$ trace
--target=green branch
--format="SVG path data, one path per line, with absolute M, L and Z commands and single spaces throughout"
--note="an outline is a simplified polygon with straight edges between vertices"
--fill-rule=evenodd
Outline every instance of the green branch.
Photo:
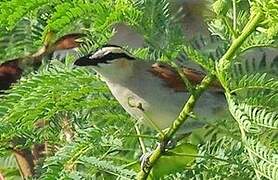
M 200 96 L 209 86 L 214 79 L 216 77 L 212 75 L 207 75 L 202 81 L 200 85 L 196 88 L 196 91 L 192 94 L 178 117 L 173 123 L 171 127 L 165 134 L 162 140 L 163 145 L 158 146 L 150 157 L 148 162 L 148 166 L 140 171 L 138 174 L 137 179 L 142 180 L 147 179 L 148 176 L 152 168 L 165 151 L 165 145 L 172 137 L 178 130 L 183 124 L 185 121 L 190 115 L 197 101 L 197 100 Z
M 162 143 L 156 148 L 151 156 L 150 156 L 147 167 L 143 167 L 136 177 L 140 180 L 146 180 L 152 168 L 159 159 L 165 152 L 165 146 L 168 142 L 178 130 L 190 115 L 197 101 L 200 96 L 209 86 L 215 78 L 215 76 L 210 74 L 205 77 L 202 81 L 200 85 L 196 89 L 196 91 L 192 94 L 178 117 L 173 123 L 169 130 L 165 134 L 162 138 Z M 221 74 L 230 66 L 232 58 L 233 58 L 236 52 L 249 35 L 254 31 L 261 19 L 263 15 L 260 11 L 257 14 L 253 16 L 243 29 L 242 34 L 233 41 L 230 47 L 220 60 L 217 70 L 218 75 L 221 83 L 224 87 L 225 82 Z
M 218 77 L 222 85 L 225 87 L 224 84 L 225 86 L 224 80 L 222 74 L 225 73 L 231 64 L 232 59 L 239 48 L 250 34 L 254 31 L 258 24 L 261 20 L 263 16 L 262 12 L 259 12 L 251 18 L 244 28 L 240 36 L 239 36 L 233 41 L 231 45 L 227 51 L 222 57 L 219 61 L 217 69 Z

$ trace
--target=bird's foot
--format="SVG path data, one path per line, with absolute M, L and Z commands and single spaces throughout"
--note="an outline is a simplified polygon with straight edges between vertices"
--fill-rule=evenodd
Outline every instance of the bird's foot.
M 144 170 L 150 166 L 149 163 L 149 159 L 150 157 L 153 153 L 153 151 L 150 151 L 146 153 L 141 156 L 140 159 L 141 164 L 140 165 L 141 169 L 145 172 L 146 171 Z
M 169 140 L 171 141 L 163 142 L 158 143 L 158 147 L 162 150 L 162 152 L 168 151 L 167 150 L 175 148 L 175 147 L 177 143 L 177 141 L 173 140 Z M 149 159 L 153 153 L 153 151 L 150 151 L 146 153 L 141 156 L 140 159 L 141 164 L 140 165 L 142 170 L 144 170 L 150 166 L 149 163 Z

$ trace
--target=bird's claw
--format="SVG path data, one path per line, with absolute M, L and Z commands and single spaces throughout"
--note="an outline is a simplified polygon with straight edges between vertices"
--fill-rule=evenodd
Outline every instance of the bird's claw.
M 142 155 L 140 158 L 141 163 L 140 166 L 143 171 L 145 170 L 145 168 L 149 167 L 149 159 L 150 157 L 153 153 L 153 151 L 149 151 L 151 152 L 148 152 Z
M 140 166 L 143 171 L 150 166 L 149 161 L 149 159 L 153 153 L 153 151 L 150 151 L 146 153 L 141 156 L 140 159 L 141 163 Z M 176 145 L 178 143 L 174 140 L 171 140 L 169 141 L 158 143 L 158 147 L 163 151 L 165 151 L 169 149 L 173 149 Z

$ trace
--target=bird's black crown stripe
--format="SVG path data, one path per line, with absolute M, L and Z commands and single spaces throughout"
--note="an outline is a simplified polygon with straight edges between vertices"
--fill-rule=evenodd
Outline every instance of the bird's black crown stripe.
M 110 44 L 106 44 L 100 47 L 102 48 L 99 49 L 106 47 L 114 47 L 123 48 L 121 46 L 117 45 Z
M 74 64 L 80 66 L 96 66 L 101 63 L 103 63 L 107 64 L 112 61 L 116 59 L 124 58 L 130 60 L 134 60 L 135 58 L 128 55 L 129 54 L 123 53 L 113 53 L 111 52 L 102 56 L 91 58 L 92 55 L 90 54 L 80 58 L 76 60 Z
M 130 59 L 128 60 L 133 60 L 134 58 L 125 53 L 116 53 L 110 52 L 106 54 L 105 55 L 93 58 L 92 60 L 96 60 L 100 62 L 100 63 L 103 62 L 111 61 L 116 59 L 123 58 Z

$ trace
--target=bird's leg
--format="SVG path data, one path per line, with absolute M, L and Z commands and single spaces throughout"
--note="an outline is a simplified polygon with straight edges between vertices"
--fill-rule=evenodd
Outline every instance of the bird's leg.
M 141 156 L 140 159 L 141 163 L 140 164 L 142 170 L 145 171 L 145 169 L 149 167 L 150 166 L 149 163 L 149 159 L 153 153 L 155 151 L 151 150 L 153 151 L 149 151 Z M 163 142 L 158 143 L 157 141 L 157 148 L 159 148 L 163 151 L 161 152 L 165 152 L 166 148 L 165 150 L 165 146 L 164 142 Z
M 161 150 L 162 154 L 170 150 L 175 148 L 177 144 L 177 142 L 184 138 L 189 136 L 192 133 L 183 133 L 185 134 L 180 134 L 176 136 L 176 137 L 169 140 L 163 140 L 159 143 L 157 143 L 157 148 L 158 146 Z M 148 152 L 143 154 L 140 158 L 141 164 L 141 169 L 143 170 L 149 166 L 149 159 L 150 157 L 153 153 L 153 151 L 148 151 Z
M 162 154 L 167 151 L 175 148 L 177 144 L 177 142 L 185 137 L 186 137 L 191 134 L 189 133 L 185 134 L 182 134 L 178 136 L 177 137 L 170 140 L 161 140 L 161 142 L 157 143 L 157 147 L 161 149 Z M 149 159 L 150 157 L 153 153 L 153 151 L 149 151 L 145 153 L 140 157 L 141 164 L 139 165 L 141 165 L 141 169 L 143 170 L 149 166 Z
M 151 151 L 149 151 L 143 154 L 140 158 L 140 166 L 143 171 L 145 171 L 145 169 L 149 167 L 149 159 L 152 154 L 153 154 L 153 150 Z M 176 144 L 173 144 L 172 141 L 166 141 L 168 142 L 162 141 L 159 143 L 157 143 L 157 147 L 160 148 L 162 153 L 163 153 L 168 150 L 168 148 L 169 146 L 169 149 L 174 148 Z
M 149 159 L 150 157 L 153 153 L 153 151 L 149 151 L 143 154 L 142 155 L 140 158 L 140 163 L 141 161 L 140 166 L 143 171 L 144 169 L 145 171 L 145 168 L 149 167 Z
M 135 108 L 142 112 L 144 115 L 145 116 L 141 117 L 142 119 L 147 120 L 159 133 L 159 135 L 162 139 L 162 136 L 163 138 L 165 133 L 148 117 L 146 113 L 142 103 L 141 102 L 136 100 L 136 98 L 129 96 L 128 98 L 127 96 L 127 101 L 128 105 L 132 108 Z M 174 138 L 170 140 L 161 140 L 160 143 L 158 143 L 157 147 L 160 148 L 162 153 L 170 149 L 172 149 L 176 147 L 178 141 L 181 139 L 180 136 L 178 138 Z M 143 170 L 147 167 L 149 166 L 149 159 L 150 157 L 153 153 L 153 151 L 147 151 L 149 152 L 142 153 L 144 154 L 140 157 L 141 165 L 141 169 Z M 184 137 L 183 135 L 182 138 Z

